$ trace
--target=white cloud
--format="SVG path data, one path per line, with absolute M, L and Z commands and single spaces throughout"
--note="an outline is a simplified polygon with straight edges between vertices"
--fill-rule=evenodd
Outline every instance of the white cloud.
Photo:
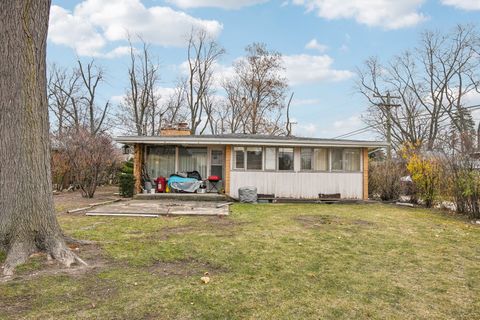
M 336 129 L 344 129 L 346 132 L 354 130 L 361 126 L 363 123 L 360 116 L 355 115 L 343 120 L 334 121 L 333 126 Z
M 296 85 L 320 82 L 325 81 L 333 81 L 333 82 L 345 80 L 350 78 L 354 75 L 351 71 L 345 70 L 340 70 L 332 69 L 333 59 L 327 55 L 313 55 L 301 54 L 299 55 L 288 55 L 283 57 L 286 69 L 286 75 L 291 85 Z
M 106 41 L 102 35 L 96 31 L 95 27 L 84 18 L 77 15 L 73 15 L 69 12 L 61 7 L 54 5 L 51 8 L 49 27 L 49 39 L 56 44 L 62 44 L 74 48 L 78 55 L 98 55 L 101 49 L 106 45 Z
M 480 10 L 480 1 L 478 0 L 442 0 L 442 4 L 449 6 L 452 6 L 456 8 L 469 11 L 470 10 Z
M 321 99 L 295 99 L 295 96 L 292 101 L 292 106 L 305 106 L 318 105 L 321 103 Z
M 213 7 L 225 9 L 238 9 L 246 6 L 250 6 L 255 5 L 261 3 L 267 2 L 269 0 L 167 0 L 167 2 L 171 3 L 181 8 L 190 8 L 209 7 Z
M 225 65 L 217 62 L 212 66 L 213 74 L 213 87 L 217 89 L 221 88 L 224 81 L 233 78 L 235 74 L 235 68 L 231 65 Z M 189 65 L 187 60 L 178 65 L 178 70 L 182 76 L 187 77 L 189 76 Z M 241 57 L 237 59 L 242 59 Z
M 291 86 L 323 82 L 336 82 L 346 80 L 352 77 L 354 73 L 347 70 L 340 70 L 332 69 L 333 59 L 327 55 L 312 55 L 302 54 L 298 55 L 286 55 L 282 56 L 284 62 L 285 70 L 285 76 Z M 235 71 L 234 67 L 216 63 L 213 68 L 215 77 L 214 83 L 214 87 L 220 88 L 223 81 L 234 77 Z M 188 77 L 188 62 L 184 61 L 178 67 L 181 74 Z M 244 57 L 238 57 L 234 62 L 241 60 Z M 309 102 L 313 104 L 314 101 Z
M 293 125 L 293 134 L 297 136 L 309 137 L 313 137 L 316 136 L 318 130 L 317 125 L 316 125 L 312 123 L 298 123 L 297 125 Z
M 389 29 L 397 29 L 405 27 L 413 26 L 427 19 L 421 12 L 417 12 L 419 8 L 426 0 L 293 0 L 293 4 L 305 6 L 308 11 L 316 11 L 319 16 L 326 19 L 354 19 L 359 23 L 371 26 L 380 26 Z M 450 2 L 455 0 L 446 0 Z
M 120 46 L 112 50 L 105 54 L 101 55 L 102 57 L 109 58 L 114 58 L 122 56 L 129 55 L 131 50 L 129 46 Z
M 85 0 L 77 5 L 72 12 L 56 5 L 52 6 L 49 30 L 49 38 L 53 43 L 66 45 L 74 49 L 80 56 L 109 56 L 103 53 L 107 44 L 114 41 L 123 41 L 128 38 L 128 34 L 141 36 L 145 41 L 162 46 L 175 46 L 180 47 L 185 45 L 187 36 L 192 29 L 203 29 L 213 37 L 217 37 L 223 27 L 218 21 L 198 19 L 180 11 L 176 11 L 168 7 L 154 6 L 146 8 L 139 0 L 113 0 L 109 1 L 97 0 Z M 117 48 L 110 53 L 112 57 L 125 52 L 124 49 Z
M 309 49 L 316 50 L 321 53 L 325 52 L 328 48 L 329 47 L 325 45 L 318 42 L 317 39 L 313 38 L 315 39 L 310 40 L 305 46 L 306 49 Z

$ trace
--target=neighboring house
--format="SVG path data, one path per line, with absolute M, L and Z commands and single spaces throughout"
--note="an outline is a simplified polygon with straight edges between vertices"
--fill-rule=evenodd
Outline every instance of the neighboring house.
M 342 198 L 357 199 L 368 199 L 368 152 L 386 146 L 385 142 L 291 137 L 243 134 L 203 135 L 190 135 L 189 129 L 180 127 L 163 130 L 160 136 L 123 136 L 115 138 L 117 142 L 134 146 L 134 160 L 137 193 L 141 190 L 141 174 L 146 172 L 152 180 L 159 176 L 168 177 L 175 172 L 197 170 L 205 180 L 210 175 L 221 176 L 225 193 L 237 199 L 239 187 L 252 186 L 257 187 L 259 194 L 268 194 L 283 198 L 295 198 L 316 199 L 321 194 L 340 194 Z

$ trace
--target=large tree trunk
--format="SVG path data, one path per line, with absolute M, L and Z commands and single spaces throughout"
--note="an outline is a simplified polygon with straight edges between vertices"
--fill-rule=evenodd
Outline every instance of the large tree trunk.
M 6 275 L 11 275 L 17 265 L 26 261 L 31 254 L 37 251 L 43 251 L 69 267 L 78 258 L 67 248 L 55 215 L 53 200 L 50 161 L 49 127 L 46 88 L 46 43 L 50 4 L 50 0 L 13 0 L 2 2 L 0 13 L 0 186 L 0 248 L 8 253 L 2 272 Z

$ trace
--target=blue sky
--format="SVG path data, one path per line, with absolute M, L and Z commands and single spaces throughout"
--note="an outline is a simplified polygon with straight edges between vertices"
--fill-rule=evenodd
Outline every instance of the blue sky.
M 185 37 L 192 27 L 203 27 L 227 50 L 218 67 L 219 72 L 227 76 L 232 62 L 243 55 L 245 46 L 253 42 L 265 42 L 269 48 L 281 52 L 284 56 L 291 89 L 295 94 L 291 112 L 297 123 L 293 134 L 328 138 L 363 127 L 361 115 L 368 105 L 354 90 L 355 68 L 370 56 L 377 56 L 384 62 L 403 50 L 414 47 L 420 33 L 426 29 L 447 31 L 459 23 L 477 23 L 480 19 L 480 0 L 293 0 L 289 1 L 247 0 L 99 0 L 67 1 L 53 0 L 51 15 L 47 60 L 63 66 L 73 66 L 77 58 L 84 60 L 94 58 L 106 70 L 107 82 L 101 87 L 101 98 L 117 102 L 128 85 L 127 75 L 128 59 L 125 48 L 127 32 L 140 35 L 149 42 L 162 67 L 161 91 L 166 98 L 182 71 L 180 65 L 186 60 Z M 354 138 L 372 138 L 372 134 L 367 133 Z

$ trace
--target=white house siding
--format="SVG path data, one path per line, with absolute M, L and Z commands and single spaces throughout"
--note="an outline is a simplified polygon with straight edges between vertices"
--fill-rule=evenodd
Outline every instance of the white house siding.
M 231 196 L 238 199 L 238 188 L 248 186 L 256 186 L 259 194 L 275 194 L 276 197 L 295 198 L 305 198 L 318 199 L 318 193 L 324 193 L 329 194 L 340 193 L 342 198 L 349 199 L 362 199 L 363 193 L 363 172 L 357 172 L 350 173 L 344 172 L 339 173 L 331 172 L 295 172 L 241 171 L 231 171 L 230 184 Z

